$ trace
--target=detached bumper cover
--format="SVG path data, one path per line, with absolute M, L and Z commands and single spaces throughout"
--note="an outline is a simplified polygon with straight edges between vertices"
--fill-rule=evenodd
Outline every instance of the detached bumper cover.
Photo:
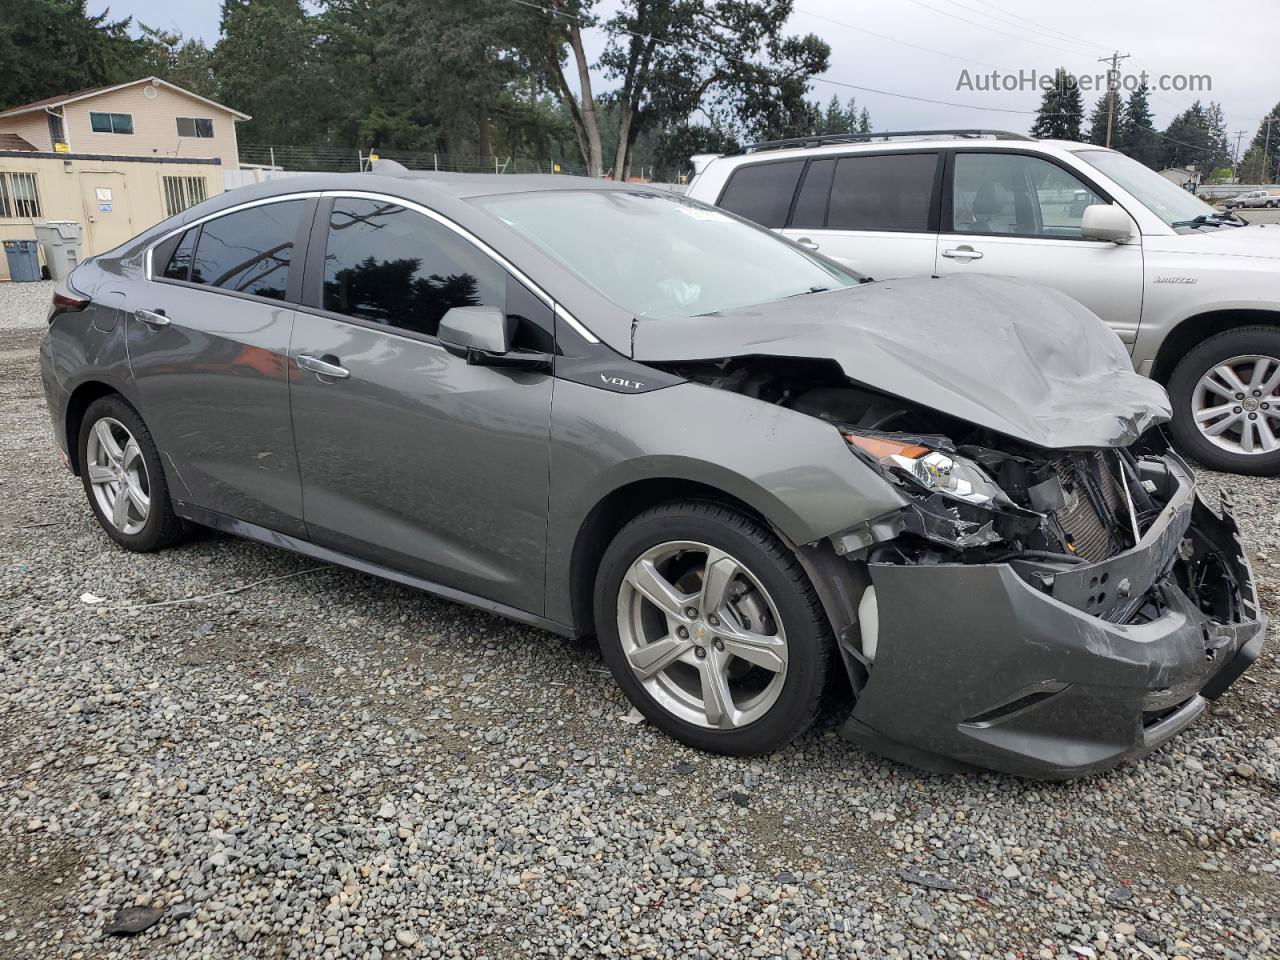
M 1077 566 L 1051 577 L 1024 577 L 1010 565 L 870 565 L 879 608 L 878 655 L 842 735 L 876 752 L 925 769 L 948 772 L 981 768 L 1040 778 L 1068 778 L 1102 770 L 1151 751 L 1186 727 L 1256 659 L 1266 630 L 1252 574 L 1226 497 L 1219 517 L 1199 498 L 1189 468 L 1172 456 L 1165 461 L 1173 491 L 1163 511 L 1135 547 L 1103 562 Z M 1192 550 L 1207 558 L 1213 582 L 1199 585 L 1218 599 L 1211 616 L 1181 587 L 1178 569 Z M 1145 598 L 1154 601 L 1155 618 L 1133 615 Z

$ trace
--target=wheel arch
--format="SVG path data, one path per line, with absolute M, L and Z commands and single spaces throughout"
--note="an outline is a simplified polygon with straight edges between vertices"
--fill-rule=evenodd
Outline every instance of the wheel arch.
M 85 412 L 93 402 L 104 396 L 117 395 L 128 401 L 115 386 L 100 380 L 88 380 L 76 386 L 70 394 L 65 408 L 63 428 L 69 463 L 72 471 L 77 477 L 81 471 L 79 445 L 79 433 Z
M 606 549 L 620 530 L 632 519 L 650 507 L 678 500 L 702 500 L 737 509 L 767 524 L 769 519 L 756 507 L 712 484 L 685 478 L 655 476 L 636 480 L 614 489 L 601 498 L 587 513 L 577 532 L 570 557 L 569 584 L 570 607 L 575 631 L 580 634 L 594 634 L 593 596 L 595 587 L 595 572 Z
M 1163 339 L 1152 366 L 1151 378 L 1167 388 L 1174 370 L 1183 357 L 1198 344 L 1216 334 L 1247 326 L 1262 325 L 1280 326 L 1280 310 L 1251 308 L 1221 308 L 1198 313 L 1181 320 Z

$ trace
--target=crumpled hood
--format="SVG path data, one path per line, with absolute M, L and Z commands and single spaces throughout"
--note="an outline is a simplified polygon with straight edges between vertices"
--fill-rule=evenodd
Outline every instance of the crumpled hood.
M 1135 373 L 1122 342 L 1096 315 L 1058 291 L 1039 285 L 999 277 L 967 276 L 886 281 L 684 319 L 640 319 L 633 326 L 633 358 L 641 362 L 676 362 L 754 355 L 833 359 L 854 382 L 1046 448 L 1125 446 L 1172 413 L 1163 387 Z

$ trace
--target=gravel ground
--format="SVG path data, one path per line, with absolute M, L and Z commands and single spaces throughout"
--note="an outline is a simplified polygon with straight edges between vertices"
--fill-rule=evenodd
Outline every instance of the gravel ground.
M 1280 699 L 1275 637 L 1255 670 L 1194 727 L 1146 760 L 1079 783 L 1041 784 L 993 775 L 934 777 L 875 758 L 837 738 L 834 715 L 793 746 L 763 760 L 702 756 L 624 718 L 629 710 L 594 650 L 390 584 L 214 534 L 158 556 L 120 552 L 96 529 L 78 483 L 57 464 L 33 359 L 48 285 L 0 285 L 0 591 L 6 612 L 0 623 L 0 957 L 535 957 L 1274 957 L 1280 954 L 1280 741 L 1274 717 Z M 1231 488 L 1274 616 L 1280 572 L 1280 481 L 1204 476 Z M 136 936 L 109 933 L 124 918 L 154 925 Z

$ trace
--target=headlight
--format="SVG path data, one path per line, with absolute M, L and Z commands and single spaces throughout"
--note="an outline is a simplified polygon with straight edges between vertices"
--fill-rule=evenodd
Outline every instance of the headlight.
M 980 466 L 964 457 L 928 447 L 912 439 L 843 433 L 845 441 L 870 457 L 885 471 L 912 481 L 928 492 L 941 494 L 977 505 L 988 505 L 1007 502 L 1007 498 Z

